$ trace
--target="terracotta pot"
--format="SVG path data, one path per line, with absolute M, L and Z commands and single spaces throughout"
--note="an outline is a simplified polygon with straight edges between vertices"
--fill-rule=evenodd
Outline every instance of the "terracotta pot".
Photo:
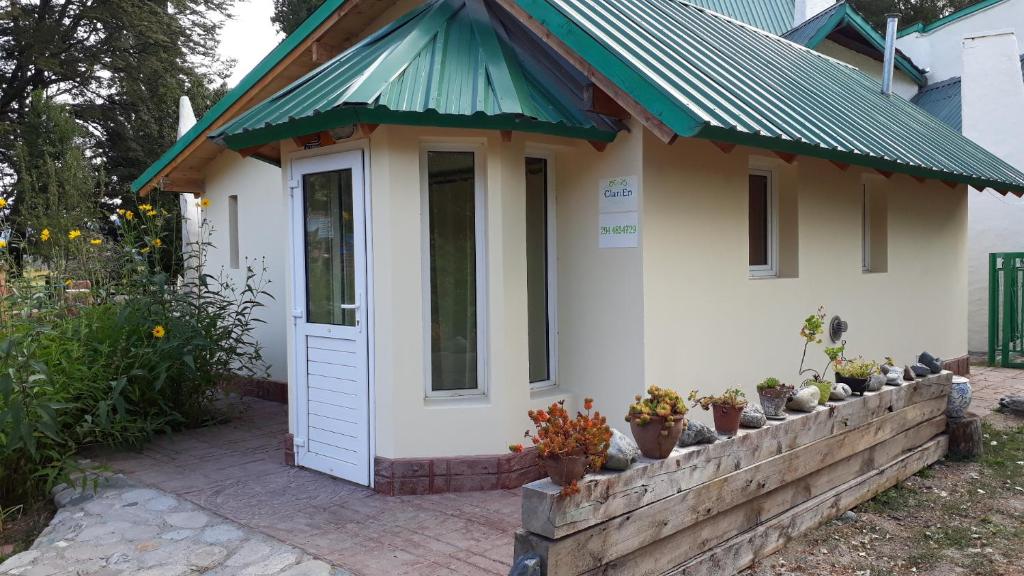
M 716 432 L 722 435 L 729 436 L 734 436 L 738 431 L 740 423 L 740 419 L 744 406 L 739 407 L 717 404 L 712 404 L 712 410 Z
M 847 377 L 837 373 L 836 376 L 836 381 L 839 383 L 843 383 L 848 385 L 853 393 L 863 396 L 865 391 L 866 391 L 869 378 L 859 378 Z
M 685 417 L 678 417 L 666 434 L 661 433 L 666 430 L 664 426 L 665 418 L 655 416 L 646 425 L 640 425 L 634 421 L 630 421 L 631 432 L 642 454 L 648 458 L 661 459 L 667 458 L 675 447 L 681 435 L 685 431 L 687 424 Z
M 793 388 L 786 386 L 759 391 L 759 396 L 761 405 L 766 417 L 772 419 L 784 419 L 786 416 L 784 409 L 787 402 L 793 393 Z
M 560 486 L 565 486 L 573 481 L 577 481 L 583 478 L 586 473 L 588 465 L 588 460 L 586 456 L 578 455 L 573 455 L 569 456 L 558 456 L 543 458 L 540 459 L 548 475 L 554 483 Z

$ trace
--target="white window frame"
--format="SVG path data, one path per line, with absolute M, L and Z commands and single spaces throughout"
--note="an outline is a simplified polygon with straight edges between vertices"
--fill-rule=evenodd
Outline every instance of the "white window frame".
M 534 149 L 527 147 L 524 157 L 524 169 L 526 158 L 538 158 L 546 161 L 547 179 L 547 219 L 546 223 L 547 233 L 547 281 L 548 343 L 548 364 L 549 378 L 543 381 L 529 382 L 530 390 L 535 391 L 550 389 L 557 386 L 558 378 L 557 374 L 558 360 L 557 284 L 557 259 L 556 232 L 557 228 L 554 156 L 550 151 Z
M 747 174 L 765 176 L 768 182 L 767 191 L 768 196 L 767 251 L 769 261 L 767 265 L 749 266 L 749 274 L 751 278 L 774 278 L 778 276 L 778 196 L 776 192 L 775 175 L 773 170 L 760 168 L 750 168 Z M 749 183 L 746 196 L 747 200 L 747 212 L 749 220 Z M 749 235 L 750 226 L 748 221 L 747 231 Z
M 421 253 L 423 288 L 424 385 L 425 397 L 429 399 L 460 398 L 465 397 L 476 398 L 488 395 L 488 333 L 487 312 L 489 303 L 487 277 L 487 241 L 486 178 L 484 146 L 482 142 L 472 141 L 461 143 L 449 142 L 427 142 L 420 145 L 421 214 Z M 463 152 L 472 153 L 474 158 L 476 261 L 477 318 L 477 385 L 476 389 L 454 390 L 432 390 L 432 345 L 430 329 L 431 323 L 429 211 L 428 152 Z
M 871 260 L 872 239 L 871 236 L 871 210 L 870 195 L 867 183 L 862 183 L 862 272 L 866 273 L 870 273 L 872 269 Z

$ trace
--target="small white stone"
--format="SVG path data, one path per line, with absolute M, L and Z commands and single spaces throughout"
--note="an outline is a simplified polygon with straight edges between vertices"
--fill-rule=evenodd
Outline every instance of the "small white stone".
M 265 543 L 260 541 L 253 540 L 247 542 L 230 558 L 226 562 L 226 566 L 239 566 L 253 564 L 261 560 L 273 551 L 271 547 Z
M 209 546 L 204 546 L 193 551 L 188 556 L 188 561 L 190 566 L 201 569 L 208 569 L 213 567 L 220 563 L 227 556 L 227 552 L 223 547 L 211 545 Z
M 244 568 L 238 573 L 242 576 L 260 576 L 274 574 L 295 563 L 298 559 L 297 555 L 293 552 L 279 552 L 256 564 Z
M 203 541 L 212 544 L 216 544 L 239 540 L 245 535 L 239 529 L 227 524 L 223 524 L 204 529 L 200 536 Z
M 178 512 L 164 515 L 164 520 L 172 526 L 180 528 L 200 528 L 206 525 L 209 520 L 208 516 L 200 512 Z

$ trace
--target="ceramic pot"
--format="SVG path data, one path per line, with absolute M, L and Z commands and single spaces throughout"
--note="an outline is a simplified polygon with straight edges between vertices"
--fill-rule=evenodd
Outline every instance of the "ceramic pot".
M 785 406 L 793 391 L 789 386 L 763 390 L 758 392 L 761 405 L 766 417 L 770 419 L 783 419 L 787 417 L 784 411 Z
M 838 374 L 836 374 L 837 382 L 847 384 L 853 393 L 863 396 L 868 387 L 869 378 L 857 378 L 849 377 Z
M 569 456 L 554 456 L 540 459 L 548 475 L 554 483 L 560 486 L 565 486 L 573 481 L 577 481 L 583 478 L 586 472 L 588 464 L 588 460 L 586 456 L 580 455 L 571 455 Z
M 948 397 L 946 415 L 950 418 L 963 418 L 972 400 L 972 388 L 970 382 L 967 378 L 960 376 L 954 376 L 952 380 L 952 387 Z
M 685 417 L 677 416 L 671 428 L 664 428 L 665 418 L 654 416 L 646 425 L 640 425 L 631 419 L 630 424 L 631 432 L 642 454 L 648 458 L 663 459 L 669 456 L 688 424 Z
M 715 428 L 717 433 L 726 436 L 732 436 L 736 435 L 739 429 L 741 415 L 745 406 L 735 406 L 716 404 L 712 404 L 711 408 L 713 413 Z

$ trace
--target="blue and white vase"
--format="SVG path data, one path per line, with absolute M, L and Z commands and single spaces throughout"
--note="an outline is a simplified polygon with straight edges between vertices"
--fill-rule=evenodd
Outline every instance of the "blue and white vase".
M 972 390 L 970 382 L 967 378 L 960 376 L 954 376 L 952 380 L 952 387 L 948 397 L 946 415 L 950 418 L 963 418 L 972 400 Z

